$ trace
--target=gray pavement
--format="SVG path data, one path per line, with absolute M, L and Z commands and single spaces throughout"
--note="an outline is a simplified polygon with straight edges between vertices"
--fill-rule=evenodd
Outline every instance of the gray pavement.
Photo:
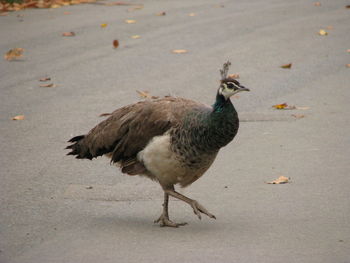
M 265 262 L 350 263 L 350 161 L 350 88 L 350 68 L 345 67 L 350 61 L 349 9 L 344 8 L 348 1 L 338 0 L 320 1 L 322 6 L 314 6 L 313 1 L 266 0 L 234 1 L 150 1 L 138 1 L 144 5 L 144 9 L 127 12 L 128 6 L 107 6 L 99 4 L 87 4 L 47 10 L 26 10 L 0 17 L 0 54 L 14 47 L 25 48 L 24 59 L 11 62 L 0 60 L 0 263 L 157 262 Z M 162 191 L 158 185 L 144 178 L 124 176 L 103 157 L 91 162 L 65 156 L 66 141 L 72 136 L 86 132 L 102 119 L 97 116 L 138 100 L 135 90 L 146 90 L 155 95 L 176 95 L 212 104 L 218 84 L 218 70 L 228 58 L 233 62 L 231 73 L 240 73 L 240 82 L 252 90 L 233 99 L 242 120 L 240 131 L 234 142 L 222 150 L 213 166 L 198 182 L 180 191 L 198 200 L 217 216 L 217 221 L 206 218 L 199 221 L 187 205 L 171 200 L 170 215 L 176 221 L 187 221 L 189 225 L 177 229 L 161 228 L 152 223 L 161 213 Z M 282 102 L 310 108 L 304 110 L 276 111 L 270 106 Z M 291 183 L 282 185 L 265 184 L 281 175 L 291 178 Z M 40 88 L 39 78 L 50 76 L 56 88 Z M 11 121 L 12 116 L 25 114 L 25 121 Z M 187 49 L 187 54 L 171 54 L 172 49 Z M 61 37 L 65 31 L 75 31 L 76 37 Z M 330 32 L 326 37 L 316 34 L 321 28 Z M 281 69 L 280 64 L 293 63 L 292 69 Z M 121 46 L 114 50 L 111 43 L 116 38 Z M 125 24 L 124 19 L 136 19 L 136 24 Z M 290 114 L 303 114 L 304 118 L 296 119 Z M 140 35 L 141 39 L 130 39 L 131 35 Z M 163 10 L 166 16 L 155 16 Z M 105 29 L 99 26 L 103 23 L 109 24 Z

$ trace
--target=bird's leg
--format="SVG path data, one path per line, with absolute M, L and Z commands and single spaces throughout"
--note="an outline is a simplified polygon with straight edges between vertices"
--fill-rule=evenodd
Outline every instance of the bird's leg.
M 192 206 L 194 213 L 199 217 L 197 218 L 201 219 L 201 213 L 206 214 L 208 217 L 216 219 L 216 217 L 205 209 L 202 205 L 201 205 L 195 200 L 189 198 L 175 191 L 174 187 L 172 185 L 172 187 L 165 189 L 164 192 L 169 195 L 174 197 L 187 203 Z
M 169 219 L 168 208 L 169 198 L 169 194 L 168 194 L 164 192 L 164 199 L 163 208 L 163 212 L 159 218 L 153 222 L 156 223 L 160 223 L 161 228 L 162 227 L 166 226 L 171 227 L 176 227 L 185 225 L 188 223 L 177 223 L 173 222 Z

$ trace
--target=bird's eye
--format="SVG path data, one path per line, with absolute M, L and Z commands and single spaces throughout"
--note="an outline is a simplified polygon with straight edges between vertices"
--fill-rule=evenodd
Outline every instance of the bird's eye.
M 228 81 L 227 86 L 229 89 L 233 89 L 234 87 L 233 83 L 229 82 Z

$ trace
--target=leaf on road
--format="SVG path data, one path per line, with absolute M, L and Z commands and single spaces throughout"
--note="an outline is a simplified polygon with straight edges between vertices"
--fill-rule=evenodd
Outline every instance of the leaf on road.
M 324 36 L 328 35 L 328 32 L 324 31 L 326 30 L 321 29 L 318 33 L 319 35 Z
M 321 6 L 321 3 L 319 2 L 314 2 L 314 6 Z
M 131 19 L 127 19 L 123 21 L 126 22 L 124 23 L 131 24 L 136 23 L 136 20 Z
M 107 24 L 105 23 L 103 23 L 99 26 L 102 28 L 108 27 L 107 26 Z
M 300 119 L 305 117 L 305 115 L 303 114 L 292 114 L 291 116 L 297 119 Z
M 43 87 L 49 88 L 54 87 L 56 86 L 52 83 L 48 83 L 50 84 L 42 84 L 38 86 Z
M 346 5 L 345 8 L 350 8 L 350 5 Z
M 135 4 L 124 2 L 118 1 L 116 2 L 112 2 L 104 3 L 104 5 L 111 6 L 126 6 L 135 5 Z
M 181 54 L 188 53 L 188 51 L 184 49 L 176 49 L 171 51 L 173 52 L 171 53 L 177 54 Z
M 24 49 L 22 48 L 15 48 L 11 49 L 7 52 L 6 53 L 4 57 L 4 59 L 8 60 L 9 61 L 17 59 L 23 56 Z
M 45 78 L 40 78 L 39 81 L 42 82 L 50 81 L 52 79 L 49 77 L 43 77 Z
M 283 104 L 278 104 L 271 106 L 274 108 L 280 110 L 293 110 L 297 108 L 294 106 L 289 105 L 286 103 L 281 103 Z
M 138 35 L 134 35 L 130 37 L 133 39 L 138 39 L 142 37 Z
M 18 115 L 14 117 L 13 116 L 12 120 L 24 120 L 25 119 L 24 115 Z
M 156 16 L 165 16 L 166 14 L 167 13 L 163 11 L 163 12 L 156 13 Z
M 62 36 L 67 37 L 71 37 L 75 36 L 75 33 L 73 32 L 64 32 L 63 31 Z
M 346 64 L 346 67 L 349 68 L 350 68 L 350 64 Z
M 196 16 L 196 13 L 190 13 L 187 15 L 191 17 Z
M 288 178 L 284 176 L 280 176 L 280 177 L 270 182 L 267 182 L 267 184 L 283 184 L 288 183 L 290 182 L 290 178 Z
M 119 46 L 119 41 L 118 40 L 114 40 L 113 42 L 113 46 L 114 48 L 118 48 Z
M 136 90 L 136 91 L 139 95 L 141 98 L 152 99 L 156 99 L 160 98 L 158 96 L 154 96 L 150 95 L 148 91 L 142 91 Z
M 230 74 L 229 73 L 228 78 L 235 79 L 239 79 L 239 74 Z
M 292 67 L 292 63 L 288 63 L 290 64 L 285 64 L 281 66 L 281 68 L 288 69 L 290 69 Z

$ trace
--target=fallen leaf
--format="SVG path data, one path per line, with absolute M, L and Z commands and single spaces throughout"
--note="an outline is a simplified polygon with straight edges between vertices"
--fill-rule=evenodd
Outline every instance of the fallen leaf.
M 112 115 L 112 113 L 103 113 L 98 116 L 100 117 L 104 117 Z
M 142 91 L 136 90 L 136 91 L 139 95 L 141 98 L 152 99 L 156 99 L 160 98 L 158 96 L 154 96 L 150 95 L 148 91 Z
M 284 176 L 280 176 L 280 177 L 270 182 L 267 182 L 267 184 L 283 184 L 288 183 L 290 182 L 290 178 L 288 178 Z
M 278 104 L 271 106 L 276 109 L 277 109 L 281 110 L 279 109 L 288 110 L 292 110 L 297 108 L 295 106 L 291 106 L 286 103 L 282 103 L 284 104 Z
M 184 49 L 175 49 L 177 50 L 172 50 L 172 53 L 179 54 L 187 53 L 188 51 Z
M 156 13 L 156 16 L 165 16 L 166 14 L 167 13 L 163 11 L 163 12 Z
M 118 40 L 114 40 L 113 42 L 113 46 L 114 48 L 118 48 L 119 44 L 119 41 Z
M 107 24 L 105 23 L 103 23 L 99 26 L 101 26 L 101 28 L 103 28 L 107 27 Z
M 135 4 L 125 2 L 117 1 L 119 2 L 114 2 L 104 3 L 104 5 L 112 5 L 127 6 L 133 5 Z
M 196 16 L 196 13 L 190 13 L 187 15 L 191 17 Z
M 38 85 L 41 87 L 54 87 L 56 86 L 52 83 L 48 83 L 50 84 L 44 84 Z
M 228 78 L 235 79 L 239 79 L 239 74 L 230 74 L 229 73 Z
M 292 114 L 291 116 L 297 119 L 300 119 L 305 117 L 305 115 L 301 114 Z
M 321 29 L 318 33 L 319 35 L 324 36 L 328 35 L 328 32 L 324 31 L 326 30 Z
M 350 68 L 350 64 L 346 64 L 346 67 L 349 68 Z
M 281 68 L 288 69 L 290 69 L 292 67 L 292 63 L 288 63 L 290 64 L 285 64 L 281 66 Z
M 18 115 L 14 117 L 13 116 L 12 120 L 24 120 L 25 119 L 24 115 Z
M 142 37 L 138 35 L 134 35 L 130 37 L 133 39 L 138 39 Z
M 125 23 L 130 24 L 136 23 L 136 20 L 128 19 L 126 19 L 125 21 L 124 19 Z
M 350 8 L 350 5 L 346 5 L 345 8 Z
M 51 80 L 51 78 L 49 77 L 45 77 L 38 80 L 41 82 L 45 82 Z
M 75 33 L 73 32 L 64 32 L 63 31 L 62 36 L 66 37 L 70 37 L 75 36 Z
M 21 57 L 22 57 L 24 50 L 23 48 L 15 48 L 11 49 L 7 52 L 6 53 L 4 57 L 5 59 L 9 61 L 17 59 Z
M 314 6 L 321 6 L 321 3 L 319 2 L 314 2 Z

